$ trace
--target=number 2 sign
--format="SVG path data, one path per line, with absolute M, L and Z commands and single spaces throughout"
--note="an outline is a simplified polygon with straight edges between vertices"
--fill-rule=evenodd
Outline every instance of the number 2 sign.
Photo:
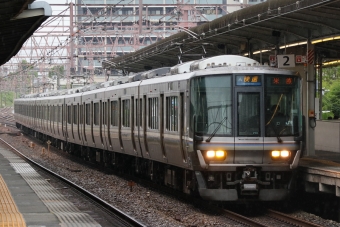
M 295 55 L 293 54 L 289 54 L 285 55 L 277 55 L 278 64 L 278 68 L 291 67 L 295 67 Z

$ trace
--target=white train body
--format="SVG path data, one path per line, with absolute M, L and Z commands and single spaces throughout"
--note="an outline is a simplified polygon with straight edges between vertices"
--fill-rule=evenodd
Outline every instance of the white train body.
M 172 74 L 168 73 L 164 75 L 164 67 L 159 75 L 153 70 L 152 74 L 144 73 L 129 77 L 130 82 L 108 86 L 108 84 L 97 89 L 74 89 L 67 94 L 36 96 L 31 95 L 15 100 L 15 117 L 18 127 L 44 140 L 51 140 L 54 145 L 62 149 L 107 165 L 125 165 L 130 162 L 136 172 L 145 174 L 168 185 L 188 193 L 196 191 L 204 198 L 209 200 L 232 201 L 243 199 L 252 199 L 264 201 L 282 200 L 288 197 L 293 184 L 294 170 L 297 166 L 301 152 L 302 127 L 300 77 L 293 72 L 259 65 L 256 61 L 243 57 L 226 55 L 192 62 L 189 67 L 182 64 L 171 70 Z

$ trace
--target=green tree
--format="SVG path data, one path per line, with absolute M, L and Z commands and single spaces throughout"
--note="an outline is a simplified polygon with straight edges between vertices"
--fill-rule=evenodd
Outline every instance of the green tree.
M 15 95 L 15 93 L 13 92 L 0 92 L 0 102 L 1 108 L 4 107 L 8 107 L 13 106 L 13 102 Z
M 60 78 L 64 76 L 64 72 L 65 70 L 63 65 L 55 65 L 57 66 L 53 66 L 49 71 L 48 74 L 49 78 L 51 78 L 55 75 Z
M 323 110 L 329 110 L 333 112 L 334 116 L 340 117 L 340 80 L 338 80 L 333 82 L 329 89 L 329 91 L 325 93 L 323 100 Z
M 333 67 L 323 68 L 322 71 L 322 80 L 323 88 L 325 89 L 329 89 L 336 80 L 337 82 L 340 78 L 340 66 L 336 66 L 338 67 Z

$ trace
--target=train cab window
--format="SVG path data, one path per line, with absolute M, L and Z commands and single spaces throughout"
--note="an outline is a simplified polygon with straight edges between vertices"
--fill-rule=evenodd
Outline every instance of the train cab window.
M 73 124 L 78 124 L 78 117 L 79 119 L 78 114 L 78 105 L 73 105 Z
M 178 131 L 178 97 L 174 96 L 170 97 L 166 97 L 166 130 L 171 131 Z
M 299 104 L 301 100 L 300 95 L 299 88 L 300 84 L 298 78 L 290 76 L 280 75 L 271 75 L 266 78 L 265 95 L 264 99 L 265 101 L 265 112 L 266 110 L 265 119 L 265 135 L 273 137 L 282 136 L 294 136 L 299 135 L 299 131 L 301 131 L 302 120 L 302 116 Z
M 251 137 L 253 136 L 258 137 L 261 135 L 260 126 L 260 93 L 258 92 L 238 92 L 237 95 L 237 107 L 238 105 L 237 113 L 238 117 L 237 118 L 237 129 L 238 127 L 237 134 L 239 136 L 247 136 Z
M 118 126 L 119 113 L 118 110 L 118 101 L 111 101 L 111 125 L 114 126 Z
M 122 103 L 122 111 L 123 109 L 122 118 L 122 126 L 126 127 L 130 127 L 130 100 L 123 100 Z
M 151 129 L 158 129 L 158 121 L 159 117 L 158 110 L 158 99 L 157 97 L 155 98 L 149 98 L 148 101 L 148 127 Z
M 94 113 L 93 111 L 94 119 L 94 125 L 99 125 L 99 118 L 100 114 L 99 109 L 99 103 L 94 103 Z
M 228 136 L 232 136 L 232 124 L 233 120 L 232 113 L 232 79 L 231 75 L 222 75 L 214 76 L 208 75 L 208 76 L 193 78 L 191 81 L 191 89 L 190 94 L 191 98 L 190 113 L 191 116 L 196 116 L 196 121 L 191 120 L 190 129 L 191 134 L 195 130 L 197 134 L 201 135 Z

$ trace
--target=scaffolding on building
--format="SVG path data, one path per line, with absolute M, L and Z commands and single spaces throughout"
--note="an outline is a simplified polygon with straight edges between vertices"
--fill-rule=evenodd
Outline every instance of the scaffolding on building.
M 44 92 L 50 90 L 80 86 L 87 84 L 106 81 L 109 76 L 114 76 L 120 73 L 113 69 L 107 72 L 102 69 L 102 62 L 126 54 L 133 52 L 167 37 L 181 31 L 186 31 L 192 27 L 205 23 L 246 6 L 245 4 L 229 0 L 224 0 L 222 4 L 195 3 L 199 0 L 183 0 L 171 1 L 163 0 L 155 4 L 143 4 L 143 1 L 133 0 L 112 0 L 113 4 L 85 4 L 83 0 L 76 0 L 76 3 L 60 4 L 51 4 L 52 8 L 58 7 L 62 9 L 59 13 L 55 14 L 47 21 L 27 40 L 19 53 L 7 63 L 0 67 L 1 89 L 15 91 L 21 94 Z M 87 0 L 86 2 L 99 2 Z M 187 4 L 192 2 L 196 4 Z

